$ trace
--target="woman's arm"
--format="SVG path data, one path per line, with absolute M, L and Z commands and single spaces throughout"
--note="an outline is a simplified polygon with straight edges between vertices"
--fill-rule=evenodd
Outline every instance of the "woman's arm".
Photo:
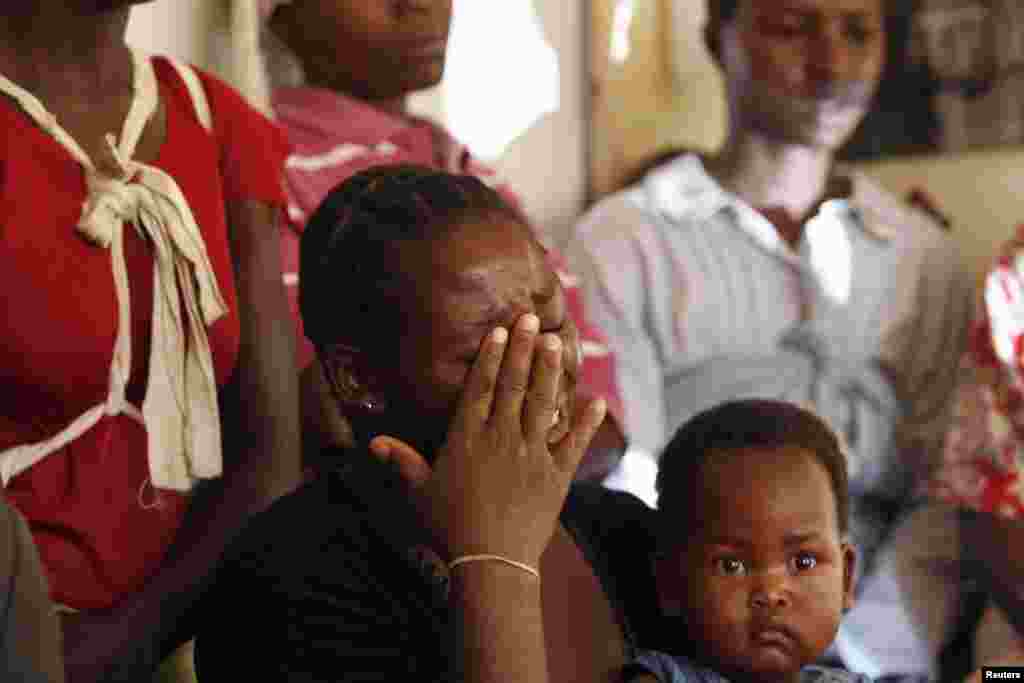
M 301 475 L 298 377 L 295 363 L 295 339 L 281 275 L 280 236 L 275 208 L 253 201 L 228 201 L 227 206 L 241 329 L 241 341 L 236 375 L 225 393 L 223 421 L 225 437 L 225 482 L 229 487 L 242 486 L 252 494 L 251 512 L 257 510 L 298 486 Z
M 462 656 L 467 681 L 483 683 L 508 681 L 539 682 L 549 680 L 544 640 L 540 581 L 519 569 L 494 562 L 459 566 L 452 574 L 452 604 L 461 614 L 464 630 Z
M 541 556 L 552 537 L 573 473 L 606 413 L 603 400 L 579 407 L 570 435 L 550 447 L 545 440 L 552 423 L 562 368 L 561 339 L 549 334 L 538 340 L 539 321 L 533 315 L 522 316 L 511 332 L 491 334 L 484 343 L 465 386 L 446 443 L 432 466 L 406 445 L 384 436 L 370 444 L 379 459 L 392 462 L 417 491 L 416 504 L 449 560 L 478 555 L 501 556 L 539 570 Z M 549 680 L 539 574 L 500 561 L 484 560 L 451 566 L 452 604 L 462 616 L 461 659 L 466 681 L 484 683 Z
M 293 326 L 288 316 L 280 269 L 279 236 L 274 224 L 276 210 L 259 202 L 227 202 L 241 326 L 241 345 L 236 373 L 221 400 L 224 441 L 224 475 L 221 480 L 205 482 L 195 490 L 187 515 L 158 572 L 143 587 L 107 612 L 68 616 L 64 620 L 64 648 L 68 681 L 93 681 L 113 666 L 146 675 L 169 652 L 192 637 L 202 594 L 226 544 L 247 518 L 296 486 L 300 477 L 298 402 Z

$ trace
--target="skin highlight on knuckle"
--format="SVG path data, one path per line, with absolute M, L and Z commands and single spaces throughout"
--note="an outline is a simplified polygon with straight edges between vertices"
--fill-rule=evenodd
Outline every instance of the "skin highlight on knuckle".
M 521 396 L 526 394 L 529 389 L 528 381 L 522 377 L 515 377 L 511 378 L 507 378 L 503 381 L 499 383 L 499 392 L 509 394 L 515 396 Z

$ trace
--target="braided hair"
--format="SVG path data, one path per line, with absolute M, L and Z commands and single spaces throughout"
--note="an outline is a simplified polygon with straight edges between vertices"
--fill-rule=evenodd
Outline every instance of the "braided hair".
M 402 313 L 414 285 L 397 267 L 397 248 L 403 243 L 432 240 L 444 237 L 449 229 L 472 217 L 498 213 L 524 223 L 524 218 L 493 189 L 474 176 L 453 174 L 415 165 L 399 164 L 372 167 L 348 178 L 331 191 L 307 223 L 300 245 L 300 308 L 306 335 L 320 351 L 338 342 L 365 351 L 389 351 L 402 334 Z
M 821 463 L 828 473 L 836 502 L 840 534 L 848 531 L 849 502 L 847 464 L 841 442 L 824 420 L 809 410 L 787 401 L 763 399 L 744 399 L 725 402 L 698 414 L 683 425 L 665 448 L 661 457 L 656 486 L 659 496 L 659 515 L 663 520 L 669 546 L 687 535 L 678 528 L 681 520 L 686 524 L 694 524 L 691 505 L 704 463 L 740 452 L 746 457 L 757 457 L 749 451 L 790 447 L 805 450 Z

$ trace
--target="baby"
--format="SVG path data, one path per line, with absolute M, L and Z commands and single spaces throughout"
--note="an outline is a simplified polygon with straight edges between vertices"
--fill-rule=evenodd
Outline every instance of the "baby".
M 852 606 L 855 552 L 846 539 L 848 508 L 846 460 L 837 437 L 818 416 L 793 404 L 770 400 L 744 400 L 725 403 L 696 416 L 680 429 L 664 451 L 657 480 L 661 547 L 656 570 L 658 591 L 665 613 L 681 616 L 693 646 L 690 658 L 651 651 L 643 652 L 627 670 L 627 681 L 808 683 L 821 681 L 866 682 L 868 677 L 815 665 L 837 634 L 842 612 Z

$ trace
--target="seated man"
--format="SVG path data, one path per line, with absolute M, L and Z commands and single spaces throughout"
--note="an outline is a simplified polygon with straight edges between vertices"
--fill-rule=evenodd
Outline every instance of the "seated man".
M 930 586 L 929 594 L 956 595 L 947 564 L 956 560 L 955 516 L 933 508 L 908 507 L 914 484 L 929 468 L 948 418 L 948 401 L 970 311 L 970 285 L 948 235 L 934 220 L 881 190 L 863 176 L 838 167 L 833 158 L 866 111 L 881 74 L 884 42 L 884 9 L 882 0 L 795 0 L 782 4 L 761 0 L 711 1 L 706 39 L 724 74 L 731 114 L 727 143 L 714 158 L 685 155 L 651 171 L 641 182 L 596 204 L 578 225 L 572 261 L 583 280 L 587 306 L 615 352 L 631 449 L 614 478 L 651 500 L 656 457 L 671 432 L 701 410 L 727 400 L 751 397 L 782 398 L 813 405 L 844 439 L 850 461 L 853 537 L 864 560 L 858 603 L 839 630 L 838 651 L 846 664 L 871 675 L 932 673 L 956 610 L 955 600 L 931 602 L 906 586 Z M 903 518 L 893 544 L 883 544 L 895 520 Z M 640 470 L 645 480 L 629 481 L 630 473 Z M 883 617 L 887 628 L 870 630 Z

